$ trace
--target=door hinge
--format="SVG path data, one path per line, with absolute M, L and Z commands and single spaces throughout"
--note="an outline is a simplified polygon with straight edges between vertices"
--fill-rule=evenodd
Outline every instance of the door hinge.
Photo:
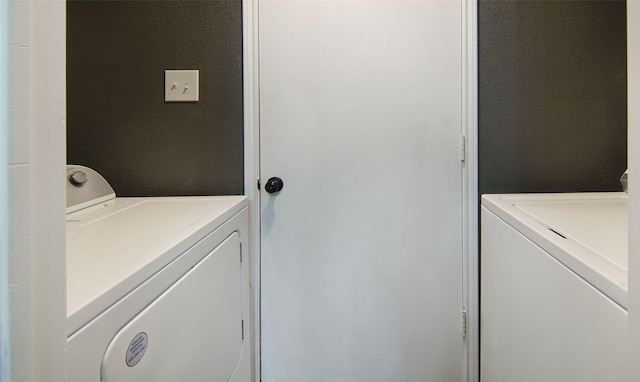
M 261 188 L 261 183 L 260 178 L 257 178 L 257 189 L 260 190 Z
M 465 135 L 461 135 L 460 140 L 460 159 L 463 163 L 465 161 L 466 157 L 466 139 Z
M 466 310 L 462 310 L 462 337 L 465 338 L 467 337 L 467 314 Z
M 241 265 L 243 261 L 243 247 L 241 242 L 240 244 L 240 261 Z
M 245 337 L 244 332 L 244 321 L 242 318 L 241 323 L 241 338 L 243 342 Z

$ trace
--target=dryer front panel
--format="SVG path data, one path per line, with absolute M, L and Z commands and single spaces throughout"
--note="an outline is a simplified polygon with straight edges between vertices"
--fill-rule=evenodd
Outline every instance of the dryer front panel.
M 238 233 L 234 233 L 208 255 L 127 324 L 116 334 L 107 349 L 101 365 L 101 380 L 105 382 L 152 381 L 156 382 L 193 381 L 228 381 L 235 369 L 241 356 L 243 338 L 242 317 L 240 240 Z

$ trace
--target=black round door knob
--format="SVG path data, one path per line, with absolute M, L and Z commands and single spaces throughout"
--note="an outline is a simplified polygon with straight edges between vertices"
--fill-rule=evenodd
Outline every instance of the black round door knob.
M 282 190 L 284 185 L 283 180 L 277 177 L 272 177 L 266 182 L 265 187 L 265 191 L 268 193 L 273 194 L 271 193 L 276 193 Z

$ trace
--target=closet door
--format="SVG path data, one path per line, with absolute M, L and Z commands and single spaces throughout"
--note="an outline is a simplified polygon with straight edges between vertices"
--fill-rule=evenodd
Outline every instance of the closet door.
M 463 5 L 457 1 L 265 1 L 259 2 L 260 88 L 262 319 L 262 377 L 265 382 L 392 381 L 460 382 L 466 379 L 461 319 L 462 295 L 462 167 L 459 148 L 462 125 L 462 39 Z

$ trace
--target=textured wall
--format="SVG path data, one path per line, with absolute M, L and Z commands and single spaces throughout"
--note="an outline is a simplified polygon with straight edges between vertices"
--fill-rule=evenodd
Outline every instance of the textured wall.
M 119 196 L 132 196 L 238 194 L 243 193 L 242 36 L 241 0 L 227 1 L 68 1 L 67 6 L 67 93 L 68 108 L 67 143 L 68 163 L 87 165 L 102 173 L 112 185 Z M 200 69 L 200 103 L 164 103 L 164 69 Z
M 480 78 L 479 109 L 480 193 L 525 192 L 564 192 L 621 190 L 618 179 L 626 167 L 626 24 L 625 1 L 481 1 L 479 7 L 479 74 Z

